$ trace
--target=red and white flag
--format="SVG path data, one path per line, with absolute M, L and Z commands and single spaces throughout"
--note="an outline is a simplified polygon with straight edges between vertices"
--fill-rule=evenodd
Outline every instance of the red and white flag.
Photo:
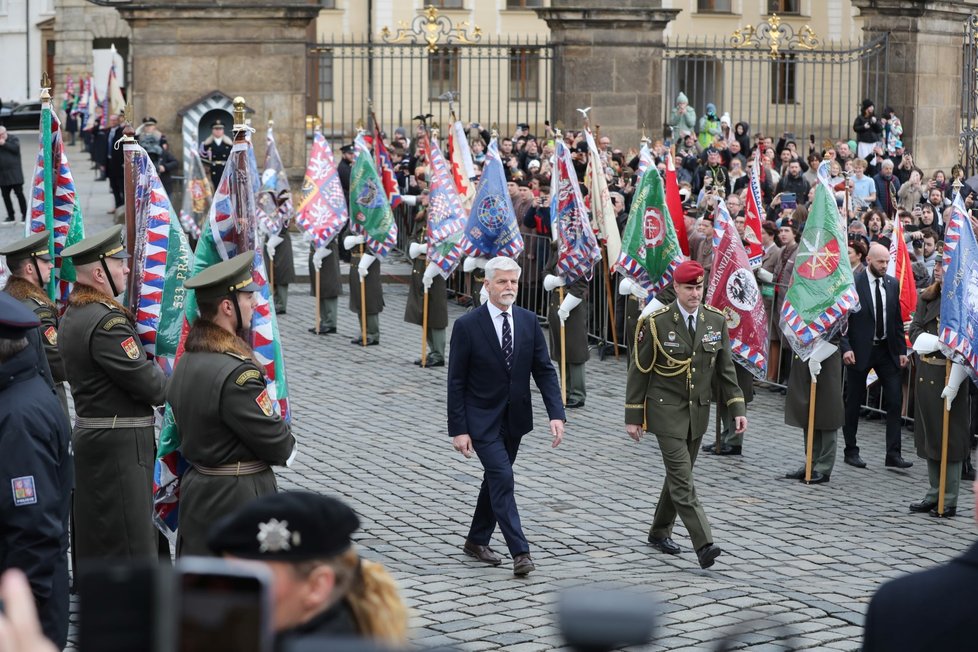
M 898 218 L 893 223 L 889 252 L 890 258 L 887 269 L 887 274 L 897 279 L 899 290 L 901 318 L 905 325 L 909 323 L 915 311 L 917 302 L 917 292 L 914 277 L 912 271 L 912 265 L 904 237 L 904 229 Z
M 762 196 L 760 184 L 760 174 L 759 153 L 754 158 L 748 176 L 748 190 L 745 205 L 745 216 L 746 220 L 745 231 L 746 246 L 749 266 L 752 270 L 762 265 L 764 249 L 761 240 L 761 227 L 764 213 Z
M 672 153 L 666 153 L 666 160 L 665 190 L 666 200 L 683 255 L 689 257 L 689 242 L 685 224 L 685 216 L 678 185 L 678 181 Z

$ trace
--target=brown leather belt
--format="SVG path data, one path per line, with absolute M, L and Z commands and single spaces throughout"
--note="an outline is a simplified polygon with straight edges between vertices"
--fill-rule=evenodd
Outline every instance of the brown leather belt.
M 96 429 L 111 429 L 134 428 L 151 427 L 155 426 L 155 416 L 137 417 L 114 417 L 76 417 L 75 428 Z
M 210 476 L 237 476 L 255 474 L 270 468 L 267 463 L 260 461 L 251 461 L 247 462 L 240 462 L 213 467 L 206 467 L 196 464 L 192 464 L 199 474 Z

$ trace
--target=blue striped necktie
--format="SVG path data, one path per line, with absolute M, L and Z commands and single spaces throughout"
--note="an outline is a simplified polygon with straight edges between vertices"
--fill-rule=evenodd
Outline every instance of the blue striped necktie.
M 503 321 L 502 326 L 502 351 L 507 368 L 511 370 L 514 350 L 513 343 L 512 330 L 509 321 L 509 314 L 506 312 L 502 312 Z

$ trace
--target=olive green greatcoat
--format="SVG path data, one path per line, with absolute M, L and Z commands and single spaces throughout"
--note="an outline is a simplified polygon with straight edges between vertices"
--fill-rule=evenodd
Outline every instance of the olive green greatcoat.
M 293 450 L 295 442 L 287 422 L 272 411 L 272 403 L 268 395 L 264 376 L 254 362 L 248 347 L 243 341 L 210 321 L 199 319 L 188 334 L 185 352 L 176 366 L 166 395 L 181 435 L 181 452 L 191 466 L 182 478 L 177 547 L 178 555 L 211 555 L 206 543 L 208 530 L 215 521 L 260 496 L 277 492 L 275 473 L 269 468 L 259 472 L 236 476 L 218 476 L 201 474 L 195 466 L 210 468 L 256 461 L 283 466 Z
M 424 293 L 423 278 L 428 262 L 426 255 L 422 254 L 413 261 L 412 271 L 404 317 L 405 322 L 421 326 L 423 325 L 423 299 Z M 446 329 L 448 324 L 447 287 L 445 279 L 440 275 L 435 276 L 428 292 L 428 329 Z M 419 211 L 411 242 L 423 242 L 426 232 L 426 211 Z
M 323 260 L 319 271 L 320 283 L 320 299 L 329 299 L 338 297 L 341 293 L 340 273 L 337 238 L 334 238 L 327 247 L 333 252 Z M 315 276 L 316 271 L 313 262 L 313 256 L 316 248 L 310 244 L 310 250 L 308 258 L 309 275 L 312 280 L 310 284 L 310 292 L 312 296 L 316 296 Z
M 383 291 L 380 272 L 381 268 L 380 259 L 375 259 L 368 269 L 369 273 L 365 280 L 366 294 L 366 311 L 368 315 L 374 315 L 382 312 L 384 305 Z M 359 315 L 361 310 L 360 295 L 360 276 L 357 268 L 362 256 L 361 249 L 358 245 L 351 252 L 351 259 L 349 275 L 350 297 L 350 310 Z
M 816 385 L 816 402 L 814 428 L 820 430 L 836 430 L 844 426 L 844 409 L 842 387 L 842 365 L 841 352 L 837 349 L 833 354 L 823 361 Z M 792 355 L 792 369 L 789 375 L 785 401 L 785 424 L 807 430 L 809 419 L 809 412 L 811 377 L 807 362 L 803 361 L 789 349 L 785 349 L 783 355 Z M 838 345 L 838 337 L 832 343 Z
M 292 245 L 291 235 L 288 227 L 283 227 L 277 234 L 284 239 L 275 249 L 275 257 L 271 260 L 274 270 L 274 282 L 276 286 L 281 285 L 285 286 L 295 282 L 296 278 L 294 264 L 294 255 Z M 269 259 L 266 246 L 264 252 L 266 264 L 266 271 L 268 268 Z
M 157 559 L 158 541 L 153 519 L 153 473 L 155 458 L 155 429 L 153 425 L 139 428 L 73 428 L 73 444 L 76 481 L 73 510 L 74 538 L 72 545 L 80 564 L 87 559 Z M 89 286 L 76 283 L 60 325 L 59 350 L 64 362 L 77 416 L 87 418 L 141 418 L 154 416 L 153 406 L 163 405 L 165 396 L 166 379 L 161 367 L 147 358 L 133 324 L 123 308 L 112 298 Z
M 565 297 L 570 294 L 583 300 L 570 313 L 569 317 L 565 323 L 565 331 L 567 358 L 568 364 L 583 364 L 589 360 L 588 335 L 587 331 L 588 301 L 589 287 L 586 279 L 581 278 L 563 288 Z M 550 293 L 548 319 L 551 345 L 550 350 L 551 359 L 559 363 L 561 348 L 561 324 L 557 312 L 561 302 L 559 288 Z

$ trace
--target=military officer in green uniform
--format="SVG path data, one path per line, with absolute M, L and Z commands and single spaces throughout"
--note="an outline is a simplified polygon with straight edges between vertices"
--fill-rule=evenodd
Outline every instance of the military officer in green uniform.
M 74 403 L 76 419 L 72 436 L 76 479 L 73 513 L 74 535 L 72 547 L 81 566 L 89 559 L 156 560 L 158 549 L 157 532 L 152 520 L 155 449 L 155 426 L 154 407 L 164 403 L 166 382 L 164 372 L 144 351 L 129 312 L 113 298 L 123 293 L 129 272 L 126 249 L 122 241 L 122 226 L 114 226 L 64 249 L 61 255 L 75 264 L 77 279 L 61 322 L 58 341 Z
M 207 543 L 207 530 L 219 518 L 234 511 L 256 497 L 277 492 L 276 477 L 270 466 L 285 466 L 296 446 L 289 425 L 274 409 L 273 399 L 267 390 L 265 377 L 253 358 L 251 347 L 240 337 L 245 325 L 250 325 L 254 306 L 253 293 L 259 289 L 252 279 L 253 254 L 245 253 L 208 268 L 185 282 L 185 288 L 195 290 L 200 317 L 193 324 L 186 339 L 185 352 L 176 366 L 166 395 L 181 435 L 181 451 L 190 466 L 182 479 L 177 545 L 177 555 L 210 555 Z
M 417 213 L 411 242 L 409 246 L 409 255 L 413 260 L 412 273 L 404 317 L 405 322 L 423 327 L 423 304 L 426 287 L 428 292 L 427 351 L 425 367 L 440 367 L 445 365 L 446 328 L 448 324 L 447 285 L 437 266 L 428 262 L 426 254 L 427 245 L 424 241 L 427 229 L 428 190 L 424 190 L 419 197 L 419 202 L 423 208 Z M 419 357 L 414 364 L 422 365 Z
M 365 278 L 367 342 L 368 346 L 380 344 L 379 314 L 384 308 L 383 288 L 380 274 L 381 264 L 378 258 L 361 246 L 366 241 L 362 235 L 349 235 L 344 238 L 344 249 L 351 251 L 351 259 L 349 275 L 350 297 L 350 310 L 358 314 L 358 333 L 362 333 L 359 324 L 361 312 L 360 280 Z M 351 340 L 352 344 L 363 345 L 362 334 Z
M 674 272 L 675 301 L 640 320 L 636 335 L 636 344 L 627 374 L 625 417 L 627 435 L 639 442 L 646 431 L 656 434 L 666 471 L 666 477 L 648 537 L 649 544 L 668 554 L 678 554 L 682 550 L 671 538 L 676 515 L 681 518 L 689 533 L 701 568 L 710 568 L 722 551 L 714 542 L 709 524 L 694 487 L 692 467 L 709 420 L 713 379 L 720 379 L 718 400 L 727 405 L 733 415 L 736 430 L 742 432 L 747 426 L 744 401 L 737 383 L 725 319 L 722 312 L 702 304 L 704 268 L 696 261 L 684 261 Z
M 341 293 L 340 273 L 337 238 L 335 236 L 329 243 L 323 247 L 316 249 L 314 245 L 310 245 L 309 262 L 309 273 L 311 280 L 311 295 L 316 296 L 315 274 L 319 273 L 320 289 L 319 295 L 320 311 L 320 322 L 307 330 L 313 334 L 324 335 L 336 333 L 337 327 L 337 320 L 338 298 Z
M 64 364 L 58 349 L 58 310 L 45 289 L 50 277 L 53 266 L 49 254 L 49 232 L 45 230 L 0 248 L 0 255 L 5 256 L 7 265 L 12 274 L 2 290 L 34 312 L 41 323 L 39 329 L 46 359 L 55 390 L 66 416 L 69 415 L 64 383 L 67 379 Z
M 556 243 L 553 243 L 543 284 L 545 290 L 550 292 L 549 308 L 550 354 L 558 371 L 561 365 L 561 326 L 563 325 L 567 358 L 566 365 L 566 408 L 583 408 L 586 400 L 586 389 L 585 366 L 589 358 L 587 326 L 587 300 L 589 289 L 588 280 L 582 276 L 568 285 L 564 278 L 555 274 L 558 257 Z M 564 287 L 562 301 L 557 287 Z
M 916 367 L 914 425 L 914 438 L 918 457 L 927 460 L 929 487 L 923 499 L 908 505 L 911 512 L 947 517 L 955 516 L 963 462 L 970 454 L 970 405 L 968 387 L 959 392 L 961 383 L 968 376 L 965 368 L 959 363 L 953 363 L 948 383 L 945 387 L 946 359 L 940 351 L 937 336 L 940 322 L 943 271 L 942 258 L 939 254 L 934 267 L 933 283 L 921 292 L 909 330 L 909 335 L 918 358 Z M 943 514 L 938 513 L 939 488 L 945 400 L 950 400 L 944 510 Z

